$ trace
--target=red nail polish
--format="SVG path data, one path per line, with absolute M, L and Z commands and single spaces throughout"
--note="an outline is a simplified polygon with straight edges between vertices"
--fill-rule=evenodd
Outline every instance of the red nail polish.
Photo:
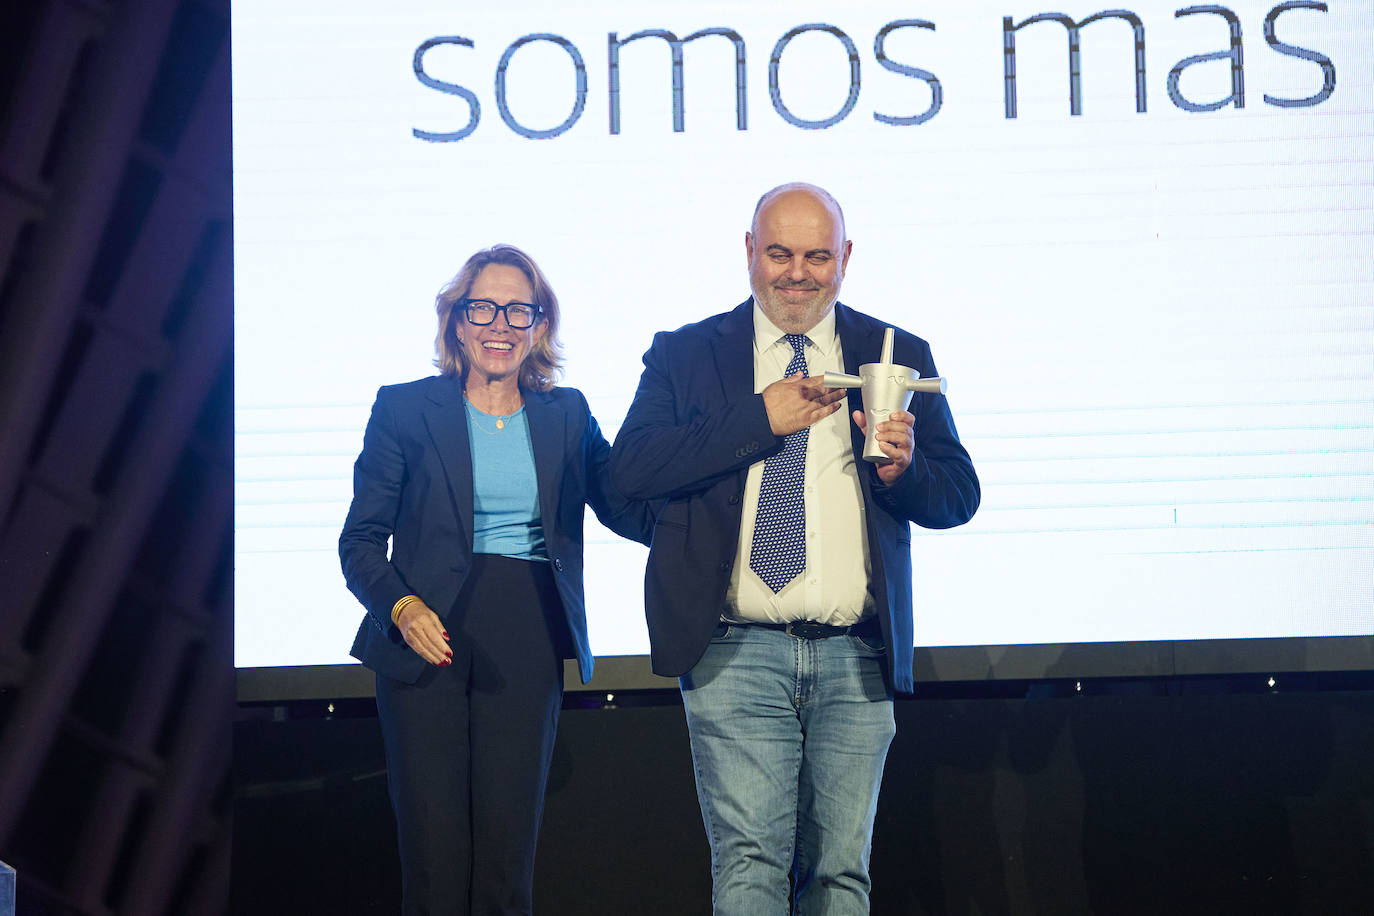
M 445 658 L 440 664 L 441 667 L 446 667 L 451 666 L 452 662 L 451 658 Z
M 450 637 L 447 631 L 443 631 L 442 635 L 445 640 L 449 640 L 451 638 Z

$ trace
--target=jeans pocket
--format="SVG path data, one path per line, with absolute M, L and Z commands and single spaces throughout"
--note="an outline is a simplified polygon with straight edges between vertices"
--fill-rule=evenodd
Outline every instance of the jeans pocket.
M 718 622 L 716 627 L 712 634 L 711 639 L 716 640 L 724 638 L 729 634 L 731 627 L 728 622 L 722 620 Z
M 876 654 L 882 654 L 885 650 L 885 644 L 881 634 L 871 634 L 867 635 L 851 634 L 850 638 L 853 640 L 855 645 L 860 648 Z

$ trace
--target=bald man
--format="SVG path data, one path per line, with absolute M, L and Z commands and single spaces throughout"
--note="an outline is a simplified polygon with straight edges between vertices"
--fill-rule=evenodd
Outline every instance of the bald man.
M 827 191 L 804 183 L 770 189 L 759 201 L 744 242 L 753 297 L 732 310 L 654 338 L 632 407 L 613 445 L 614 482 L 631 498 L 668 498 L 657 522 L 646 573 L 645 596 L 654 672 L 679 677 L 704 823 L 711 848 L 714 913 L 735 916 L 868 913 L 870 841 L 884 762 L 894 732 L 893 693 L 912 691 L 913 634 L 910 523 L 944 529 L 968 522 L 980 502 L 979 483 L 943 395 L 915 393 L 908 411 L 895 411 L 876 430 L 887 464 L 862 461 L 865 427 L 860 390 L 825 389 L 818 378 L 827 370 L 857 374 L 860 364 L 879 361 L 885 323 L 836 302 L 852 249 L 839 205 Z M 937 376 L 927 342 L 898 329 L 893 360 Z

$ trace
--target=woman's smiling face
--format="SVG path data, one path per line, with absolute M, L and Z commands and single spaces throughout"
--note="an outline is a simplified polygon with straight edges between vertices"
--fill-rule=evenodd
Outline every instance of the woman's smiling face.
M 521 366 L 545 331 L 547 325 L 540 317 L 531 328 L 511 329 L 504 311 L 499 312 L 490 325 L 474 325 L 468 320 L 466 310 L 460 307 L 460 316 L 455 325 L 455 330 L 462 343 L 468 367 L 469 380 L 480 383 L 498 382 L 508 378 L 517 379 Z M 533 289 L 527 276 L 519 268 L 501 264 L 489 264 L 479 272 L 467 294 L 467 299 L 485 299 L 501 306 L 517 303 L 533 303 Z

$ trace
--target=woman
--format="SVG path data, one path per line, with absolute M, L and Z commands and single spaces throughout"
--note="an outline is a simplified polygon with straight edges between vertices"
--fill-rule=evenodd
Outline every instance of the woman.
M 552 385 L 560 366 L 559 302 L 530 256 L 507 244 L 474 254 L 436 297 L 438 376 L 380 389 L 354 470 L 354 497 L 339 543 L 346 584 L 367 610 L 351 653 L 376 672 L 376 694 L 398 831 L 405 913 L 530 913 L 534 851 L 562 694 L 562 659 L 576 655 L 584 684 L 592 675 L 582 581 L 584 503 L 612 531 L 647 544 L 654 524 L 649 504 L 623 498 L 609 483 L 609 448 L 580 391 Z

